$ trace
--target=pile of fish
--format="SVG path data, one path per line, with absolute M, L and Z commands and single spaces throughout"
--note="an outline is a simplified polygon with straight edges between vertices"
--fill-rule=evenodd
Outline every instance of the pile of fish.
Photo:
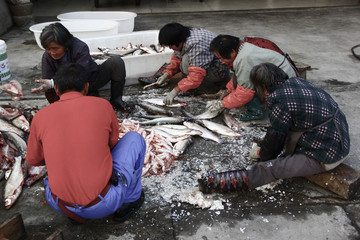
M 224 122 L 229 126 L 209 120 L 223 113 L 222 110 L 215 112 L 205 112 L 196 116 L 192 116 L 188 112 L 186 117 L 182 116 L 178 116 L 170 109 L 177 108 L 181 108 L 188 105 L 183 102 L 175 102 L 171 105 L 163 105 L 162 99 L 150 98 L 138 102 L 139 106 L 146 111 L 149 115 L 141 114 L 141 118 L 148 118 L 148 120 L 142 121 L 138 121 L 127 119 L 120 120 L 120 138 L 129 131 L 135 131 L 141 134 L 145 138 L 147 148 L 144 163 L 143 172 L 143 176 L 148 175 L 154 175 L 165 174 L 171 167 L 176 159 L 184 153 L 186 149 L 193 141 L 195 137 L 200 137 L 218 143 L 222 142 L 220 135 L 226 137 L 241 137 L 242 135 L 237 132 L 241 127 L 237 122 L 228 112 L 224 111 Z
M 37 180 L 44 176 L 47 172 L 45 166 L 34 167 L 28 164 L 26 160 L 27 144 L 27 139 L 30 129 L 30 124 L 33 117 L 38 110 L 38 108 L 23 104 L 18 106 L 8 105 L 0 105 L 0 149 L 1 153 L 0 164 L 0 182 L 4 177 L 6 180 L 4 194 L 4 207 L 7 209 L 11 207 L 20 195 L 23 185 L 30 186 Z
M 126 119 L 124 119 L 119 121 L 119 127 L 120 131 L 119 138 L 123 137 L 127 132 L 132 131 L 138 132 L 140 134 L 144 137 L 146 144 L 146 151 L 144 161 L 143 171 L 142 175 L 159 175 L 167 172 L 173 164 L 173 161 L 179 156 L 179 151 L 173 146 L 171 142 L 164 137 L 158 134 L 151 130 L 147 130 L 141 127 L 138 122 Z
M 112 56 L 117 55 L 123 57 L 131 56 L 135 56 L 147 54 L 152 54 L 163 53 L 166 49 L 158 44 L 153 44 L 149 46 L 138 45 L 134 45 L 130 43 L 125 47 L 117 47 L 114 49 L 107 48 L 103 47 L 98 47 L 99 52 L 93 51 L 91 51 L 90 54 L 94 59 L 103 60 L 101 59 L 106 59 Z

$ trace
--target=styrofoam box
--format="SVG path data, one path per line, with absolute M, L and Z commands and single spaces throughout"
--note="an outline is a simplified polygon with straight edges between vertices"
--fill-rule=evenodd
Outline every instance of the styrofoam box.
M 67 21 L 72 20 L 70 21 L 79 20 L 93 20 L 97 19 L 108 20 L 113 20 L 117 22 L 118 24 L 118 33 L 128 33 L 133 32 L 134 26 L 135 16 L 136 18 L 137 14 L 133 12 L 121 11 L 75 11 L 77 12 L 73 12 L 63 13 L 58 15 L 57 18 L 62 21 Z
M 86 20 L 80 21 L 57 21 L 67 28 L 71 34 L 80 39 L 87 38 L 91 38 L 101 36 L 116 35 L 118 30 L 118 22 L 111 20 Z M 44 50 L 41 44 L 40 35 L 44 27 L 48 25 L 56 22 L 46 22 L 33 25 L 29 28 L 34 34 L 37 43 L 40 48 Z
M 125 63 L 126 73 L 126 85 L 129 85 L 138 83 L 137 79 L 140 77 L 146 77 L 155 74 L 158 69 L 165 63 L 169 63 L 171 58 L 172 50 L 167 47 L 163 53 L 146 54 L 135 56 L 128 56 L 122 57 Z M 150 30 L 146 31 L 136 31 L 131 33 L 127 33 L 110 36 L 94 38 L 82 39 L 89 47 L 90 51 L 99 51 L 97 47 L 104 47 L 114 49 L 117 47 L 126 47 L 128 43 L 135 45 L 149 46 L 152 44 L 158 44 L 158 38 L 159 30 Z M 106 60 L 97 60 L 98 65 Z M 105 89 L 109 88 L 110 84 L 104 87 Z

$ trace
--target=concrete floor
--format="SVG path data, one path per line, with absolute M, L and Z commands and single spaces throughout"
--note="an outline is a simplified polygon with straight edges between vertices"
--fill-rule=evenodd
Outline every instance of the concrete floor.
M 9 210 L 0 209 L 0 223 L 18 211 L 22 214 L 28 235 L 27 239 L 44 239 L 58 228 L 63 231 L 64 239 L 243 239 L 293 239 L 297 240 L 308 239 L 351 240 L 360 239 L 359 200 L 344 200 L 302 178 L 297 178 L 286 180 L 274 186 L 241 194 L 220 195 L 212 194 L 206 200 L 220 200 L 225 209 L 208 210 L 187 202 L 188 194 L 196 188 L 195 174 L 198 169 L 218 167 L 219 170 L 242 167 L 242 164 L 251 164 L 247 158 L 247 152 L 238 152 L 239 146 L 246 145 L 251 136 L 244 136 L 244 140 L 235 140 L 227 139 L 223 145 L 216 145 L 197 139 L 175 166 L 166 176 L 155 176 L 143 178 L 143 184 L 147 197 L 144 205 L 130 220 L 122 224 L 117 224 L 109 217 L 99 220 L 88 221 L 85 225 L 72 226 L 65 217 L 58 214 L 44 203 L 44 194 L 41 181 L 29 188 L 25 188 L 15 205 Z M 295 60 L 308 64 L 312 67 L 306 76 L 309 81 L 322 87 L 334 97 L 347 117 L 351 131 L 351 149 L 349 159 L 344 162 L 360 172 L 359 154 L 360 138 L 360 128 L 358 122 L 360 112 L 358 92 L 360 88 L 359 67 L 360 61 L 353 56 L 350 51 L 351 47 L 360 43 L 360 6 L 354 1 L 353 6 L 292 9 L 253 10 L 209 13 L 173 13 L 139 14 L 135 22 L 135 31 L 158 29 L 167 22 L 176 21 L 188 26 L 201 27 L 211 30 L 219 34 L 224 33 L 240 36 L 259 36 L 273 40 Z M 0 37 L 6 41 L 11 72 L 23 85 L 26 103 L 42 106 L 47 104 L 43 97 L 29 94 L 34 79 L 40 76 L 39 63 L 43 52 L 36 44 L 31 32 L 19 28 L 15 28 Z M 142 91 L 138 84 L 125 88 L 125 100 L 133 100 L 162 95 L 165 90 Z M 34 17 L 54 18 L 58 12 L 90 9 L 62 8 L 57 4 L 48 15 L 34 11 Z M 180 100 L 205 105 L 197 98 L 183 96 Z M 11 100 L 4 94 L 0 94 L 0 103 L 7 103 Z M 1 192 L 5 183 L 0 182 Z M 322 1 L 310 1 L 316 5 Z M 196 111 L 196 107 L 190 107 L 189 110 Z M 65 7 L 70 2 L 62 1 Z M 102 94 L 109 97 L 105 90 Z M 46 1 L 38 0 L 38 4 Z M 118 1 L 108 1 L 114 4 Z

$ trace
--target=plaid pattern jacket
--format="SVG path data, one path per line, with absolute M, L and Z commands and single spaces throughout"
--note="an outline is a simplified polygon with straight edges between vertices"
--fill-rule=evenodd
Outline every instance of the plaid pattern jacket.
M 284 82 L 279 82 L 274 89 L 269 89 L 269 94 L 266 100 L 266 104 L 269 109 L 269 117 L 272 129 L 286 135 L 290 129 L 308 130 L 315 127 L 316 128 L 310 131 L 306 131 L 300 138 L 295 150 L 296 153 L 302 153 L 317 160 L 322 163 L 328 164 L 336 162 L 348 155 L 350 146 L 350 141 L 347 122 L 344 114 L 338 109 L 338 105 L 329 94 L 320 88 L 301 78 L 296 77 L 288 79 Z M 317 126 L 327 121 L 332 118 L 334 119 L 319 127 Z
M 211 42 L 217 35 L 210 31 L 203 29 L 192 28 L 190 31 L 190 36 L 186 40 L 181 51 L 174 51 L 175 56 L 180 59 L 187 53 L 189 57 L 190 66 L 199 67 L 205 70 L 210 68 L 216 76 L 223 80 L 228 74 L 229 70 L 227 66 L 221 63 L 220 59 L 216 57 L 213 53 L 209 51 Z

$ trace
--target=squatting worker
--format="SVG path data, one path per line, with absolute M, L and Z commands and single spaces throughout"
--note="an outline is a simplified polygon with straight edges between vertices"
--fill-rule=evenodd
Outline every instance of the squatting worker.
M 222 93 L 222 97 L 221 99 L 208 102 L 207 106 L 209 110 L 217 110 L 223 108 L 230 109 L 245 106 L 247 110 L 239 116 L 235 116 L 240 119 L 238 120 L 245 121 L 260 120 L 264 118 L 262 106 L 257 95 L 255 93 L 255 89 L 253 85 L 250 81 L 250 72 L 253 67 L 261 63 L 270 62 L 281 68 L 289 77 L 293 77 L 297 76 L 297 71 L 295 66 L 289 56 L 282 51 L 276 44 L 266 39 L 245 37 L 244 39 L 229 35 L 219 35 L 211 41 L 210 50 L 235 73 L 232 79 L 227 85 L 227 93 Z
M 164 99 L 164 104 L 171 104 L 180 91 L 183 92 L 200 87 L 200 86 L 210 90 L 214 89 L 217 91 L 224 88 L 230 79 L 230 71 L 214 54 L 209 51 L 210 44 L 212 40 L 216 36 L 213 32 L 203 29 L 192 28 L 184 26 L 178 23 L 169 23 L 161 28 L 159 34 L 159 43 L 163 46 L 167 46 L 175 52 L 172 55 L 170 63 L 163 72 L 164 74 L 158 78 L 157 83 L 161 86 L 166 84 L 172 76 L 181 71 L 186 77 L 179 81 L 177 85 Z
M 129 132 L 119 140 L 119 126 L 117 118 L 111 105 L 107 100 L 92 96 L 86 96 L 89 85 L 84 67 L 79 64 L 73 63 L 64 65 L 57 70 L 54 79 L 54 89 L 61 99 L 39 110 L 33 119 L 28 142 L 27 161 L 33 166 L 46 165 L 49 177 L 45 179 L 44 186 L 47 201 L 52 208 L 78 222 L 82 222 L 86 219 L 98 219 L 114 213 L 115 220 L 122 222 L 129 218 L 132 212 L 136 211 L 142 204 L 145 196 L 142 190 L 141 177 L 146 146 L 143 137 L 135 132 Z
M 91 58 L 89 49 L 87 44 L 75 37 L 60 23 L 54 23 L 45 27 L 41 32 L 40 39 L 42 45 L 46 51 L 44 53 L 42 57 L 42 79 L 35 80 L 36 83 L 41 83 L 40 87 L 32 89 L 32 93 L 45 92 L 45 95 L 50 104 L 60 99 L 55 92 L 53 78 L 56 72 L 60 66 L 66 63 L 78 63 L 84 66 L 89 82 L 89 95 L 98 96 L 98 89 L 104 86 L 111 80 L 111 96 L 110 101 L 114 108 L 121 111 L 130 111 L 134 110 L 134 106 L 128 104 L 122 100 L 122 98 L 125 82 L 126 74 L 124 60 L 119 56 L 115 56 L 108 59 L 103 64 L 99 65 Z
M 262 142 L 259 153 L 260 161 L 247 170 L 241 170 L 210 174 L 203 179 L 199 179 L 200 190 L 207 193 L 215 191 L 222 192 L 248 190 L 282 179 L 308 176 L 331 170 L 340 164 L 349 153 L 350 141 L 347 121 L 345 116 L 335 101 L 327 92 L 303 79 L 297 77 L 289 79 L 288 75 L 283 70 L 271 63 L 264 63 L 254 67 L 249 75 L 261 102 L 265 102 L 269 112 L 269 119 L 271 124 Z M 225 179 L 226 184 L 220 184 L 220 179 Z

